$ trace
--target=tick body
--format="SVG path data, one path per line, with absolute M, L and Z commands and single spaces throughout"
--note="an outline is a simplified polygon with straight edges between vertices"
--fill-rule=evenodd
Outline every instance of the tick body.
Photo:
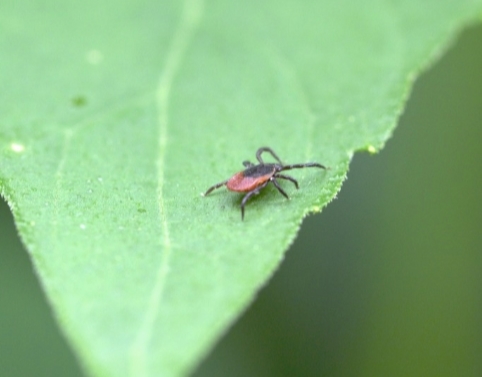
M 204 195 L 205 196 L 214 190 L 223 186 L 226 186 L 228 190 L 236 192 L 246 193 L 241 202 L 241 216 L 244 221 L 244 208 L 246 203 L 252 196 L 256 195 L 271 182 L 284 197 L 289 199 L 289 197 L 279 184 L 278 179 L 283 179 L 292 182 L 298 190 L 298 182 L 290 176 L 282 174 L 280 172 L 293 169 L 311 167 L 316 167 L 326 169 L 326 167 L 318 163 L 311 162 L 307 163 L 284 165 L 272 149 L 268 147 L 263 147 L 258 149 L 256 156 L 259 164 L 254 164 L 248 161 L 242 162 L 246 169 L 235 174 L 229 179 L 214 185 L 208 189 Z M 268 152 L 278 163 L 265 163 L 261 156 L 263 152 Z

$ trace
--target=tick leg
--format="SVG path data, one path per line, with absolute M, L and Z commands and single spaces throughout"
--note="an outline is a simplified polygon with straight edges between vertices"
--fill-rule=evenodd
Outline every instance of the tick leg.
M 207 190 L 204 194 L 203 196 L 206 196 L 207 195 L 214 190 L 226 184 L 229 181 L 226 181 L 228 180 L 224 181 L 214 185 Z
M 281 170 L 287 170 L 301 168 L 312 167 L 316 167 L 324 169 L 328 169 L 326 167 L 318 163 L 317 163 L 309 162 L 311 163 L 294 164 L 288 165 L 284 165 Z
M 280 178 L 285 179 L 291 181 L 295 186 L 297 190 L 299 188 L 298 183 L 295 179 L 290 176 L 280 174 L 276 174 L 275 176 L 276 178 Z
M 268 147 L 262 147 L 257 150 L 256 156 L 258 160 L 261 164 L 264 164 L 264 162 L 261 157 L 261 155 L 263 152 L 267 152 L 271 154 L 279 163 L 281 166 L 282 164 L 282 162 L 272 149 Z
M 289 197 L 286 193 L 281 187 L 275 178 L 271 178 L 271 181 L 281 194 L 287 199 L 289 199 Z
M 262 184 L 246 194 L 243 198 L 241 204 L 241 208 L 242 220 L 244 220 L 244 208 L 247 201 L 253 196 L 259 194 L 259 193 L 270 181 L 268 180 Z
M 254 165 L 254 164 L 249 161 L 243 161 L 243 165 L 248 168 L 256 165 Z

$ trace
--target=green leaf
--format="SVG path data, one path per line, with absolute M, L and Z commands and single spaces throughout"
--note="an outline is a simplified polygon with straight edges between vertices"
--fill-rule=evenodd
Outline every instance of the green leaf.
M 21 236 L 30 253 L 42 283 L 61 326 L 91 376 L 177 376 L 186 374 L 251 300 L 279 264 L 307 212 L 318 211 L 335 196 L 345 178 L 351 156 L 357 150 L 378 151 L 391 134 L 415 75 L 443 50 L 459 29 L 482 11 L 482 1 L 326 2 L 265 1 L 261 3 L 189 0 L 183 2 L 60 2 L 49 0 L 40 5 L 23 0 L 0 3 L 0 115 L 0 189 L 12 209 Z M 331 167 L 327 172 L 312 168 L 292 172 L 301 185 L 298 191 L 288 182 L 282 184 L 293 200 L 287 201 L 271 186 L 247 204 L 245 222 L 240 220 L 240 196 L 221 189 L 204 198 L 199 194 L 242 168 L 241 161 L 253 158 L 258 146 L 271 146 L 286 163 L 316 161 Z

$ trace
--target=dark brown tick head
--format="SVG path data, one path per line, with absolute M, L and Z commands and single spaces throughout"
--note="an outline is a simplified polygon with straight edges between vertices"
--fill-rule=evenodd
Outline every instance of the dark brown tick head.
M 212 191 L 224 185 L 231 191 L 246 193 L 241 202 L 241 209 L 242 219 L 244 219 L 244 207 L 248 199 L 254 195 L 257 195 L 268 183 L 272 182 L 279 192 L 289 200 L 288 196 L 278 183 L 277 178 L 291 181 L 298 190 L 298 182 L 290 176 L 278 173 L 287 170 L 309 167 L 316 167 L 326 169 L 326 167 L 318 163 L 303 163 L 299 164 L 283 165 L 281 161 L 271 148 L 263 147 L 258 149 L 256 156 L 259 163 L 256 165 L 248 161 L 242 162 L 246 169 L 237 173 L 227 180 L 214 185 L 208 189 L 204 195 L 206 196 Z M 278 163 L 265 163 L 260 155 L 264 152 L 269 152 Z

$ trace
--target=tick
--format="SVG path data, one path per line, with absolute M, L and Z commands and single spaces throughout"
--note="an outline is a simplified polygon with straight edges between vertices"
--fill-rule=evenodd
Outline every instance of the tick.
M 298 182 L 290 176 L 279 173 L 286 170 L 310 167 L 316 167 L 326 169 L 326 167 L 318 163 L 313 162 L 285 165 L 281 161 L 272 149 L 268 147 L 262 147 L 257 150 L 256 155 L 259 164 L 254 164 L 249 161 L 244 161 L 243 164 L 246 169 L 235 174 L 229 179 L 214 185 L 207 190 L 204 195 L 205 196 L 212 192 L 212 191 L 225 185 L 228 190 L 236 192 L 246 193 L 241 202 L 241 216 L 244 221 L 244 208 L 246 203 L 252 196 L 256 195 L 271 182 L 276 188 L 285 198 L 289 199 L 289 197 L 279 184 L 277 178 L 287 180 L 293 183 L 297 190 L 299 187 Z M 261 156 L 264 152 L 268 152 L 278 163 L 265 163 Z

